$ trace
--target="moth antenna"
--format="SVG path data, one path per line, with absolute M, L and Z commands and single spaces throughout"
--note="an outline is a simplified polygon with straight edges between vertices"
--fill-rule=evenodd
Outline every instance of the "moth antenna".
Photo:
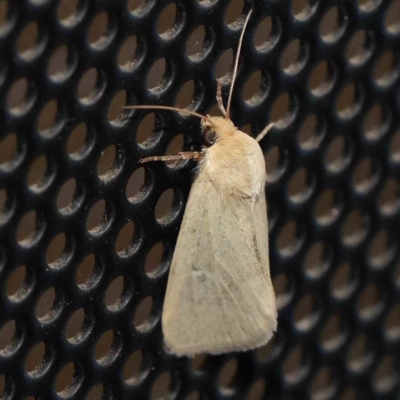
M 205 116 L 190 110 L 175 107 L 159 105 L 138 105 L 136 106 L 125 106 L 124 109 L 139 109 L 160 110 L 166 110 L 178 112 L 183 113 L 194 116 L 201 119 L 206 120 L 213 125 L 214 125 L 210 119 Z
M 237 53 L 235 58 L 235 62 L 232 77 L 232 82 L 230 88 L 228 100 L 226 110 L 226 119 L 229 119 L 230 108 L 233 91 L 234 85 L 235 83 L 238 66 L 242 43 L 244 35 L 246 28 L 247 25 L 253 10 L 250 10 L 245 20 L 238 44 Z

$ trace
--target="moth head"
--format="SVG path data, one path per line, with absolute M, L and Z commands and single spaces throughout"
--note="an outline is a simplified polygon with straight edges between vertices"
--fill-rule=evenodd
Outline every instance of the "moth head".
M 219 139 L 230 136 L 235 132 L 237 128 L 236 128 L 231 120 L 224 117 L 212 116 L 207 115 L 201 122 L 203 131 L 206 136 L 210 132 L 215 134 L 216 138 Z

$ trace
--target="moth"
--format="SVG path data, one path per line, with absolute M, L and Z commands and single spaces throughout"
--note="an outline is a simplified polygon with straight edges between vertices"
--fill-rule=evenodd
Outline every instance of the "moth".
M 162 329 L 167 350 L 178 356 L 193 356 L 199 353 L 217 354 L 235 351 L 245 351 L 264 345 L 269 341 L 277 327 L 277 312 L 274 290 L 271 282 L 269 264 L 267 209 L 265 195 L 266 173 L 264 156 L 258 143 L 274 125 L 270 123 L 255 139 L 236 128 L 230 118 L 230 107 L 244 33 L 251 14 L 251 10 L 245 20 L 239 41 L 226 110 L 221 97 L 221 82 L 217 84 L 217 101 L 222 117 L 202 115 L 190 110 L 158 105 L 130 106 L 126 108 L 169 110 L 185 113 L 200 118 L 203 131 L 210 130 L 215 134 L 216 140 L 210 147 L 200 152 L 181 152 L 174 156 L 158 156 L 144 158 L 141 162 L 193 159 L 199 161 L 198 172 L 191 189 L 177 241 L 170 269 L 162 316 Z

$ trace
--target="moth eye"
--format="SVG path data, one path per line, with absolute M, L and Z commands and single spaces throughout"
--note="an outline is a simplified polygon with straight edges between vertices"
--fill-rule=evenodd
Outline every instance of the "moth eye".
M 213 131 L 210 127 L 206 127 L 204 130 L 203 134 L 206 142 L 210 145 L 214 144 L 215 140 L 216 140 L 216 136 L 214 130 Z

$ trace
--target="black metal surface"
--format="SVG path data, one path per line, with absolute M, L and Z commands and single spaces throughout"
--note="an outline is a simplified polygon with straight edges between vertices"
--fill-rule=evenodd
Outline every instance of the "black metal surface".
M 241 1 L 204 0 L 148 1 L 138 8 L 139 0 L 98 1 L 2 0 L 0 11 L 0 206 L 0 399 L 154 399 L 159 398 L 194 399 L 399 399 L 400 355 L 399 187 L 400 162 L 399 97 L 400 2 L 395 0 L 318 0 L 308 1 L 256 0 L 245 4 L 241 13 Z M 267 160 L 271 266 L 279 307 L 279 330 L 271 343 L 258 351 L 214 357 L 174 358 L 163 350 L 160 317 L 170 261 L 192 179 L 192 162 L 174 168 L 158 162 L 140 167 L 139 157 L 164 154 L 177 133 L 184 136 L 184 149 L 199 149 L 204 142 L 196 119 L 166 112 L 157 113 L 153 136 L 140 125 L 150 112 L 119 112 L 124 104 L 160 104 L 184 106 L 185 84 L 193 79 L 195 110 L 206 114 L 215 104 L 216 77 L 224 50 L 236 49 L 241 24 L 233 22 L 252 7 L 255 11 L 245 36 L 242 59 L 233 102 L 232 118 L 238 127 L 250 124 L 254 136 L 271 120 L 278 122 L 276 128 L 261 143 Z M 187 42 L 197 27 L 202 26 L 206 37 L 198 55 L 188 57 Z M 176 5 L 176 20 L 161 36 L 159 19 L 170 3 Z M 136 39 L 137 45 L 132 61 L 122 61 L 121 51 L 133 48 Z M 58 52 L 68 53 L 62 68 L 51 64 Z M 163 57 L 167 69 L 159 84 L 152 83 L 161 67 Z M 102 33 L 92 32 L 96 17 L 105 20 Z M 29 23 L 37 23 L 36 39 L 26 34 Z M 49 124 L 41 122 L 41 115 L 54 112 Z M 26 47 L 19 43 L 25 32 Z

